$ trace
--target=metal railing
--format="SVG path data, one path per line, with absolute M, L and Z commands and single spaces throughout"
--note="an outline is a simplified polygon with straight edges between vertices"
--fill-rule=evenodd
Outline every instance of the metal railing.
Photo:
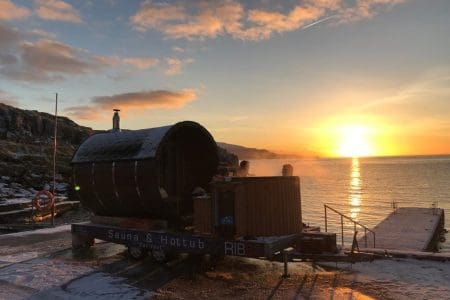
M 376 246 L 375 236 L 375 232 L 364 225 L 343 214 L 340 212 L 325 204 L 324 203 L 325 221 L 325 231 L 326 233 L 328 228 L 328 224 L 327 209 L 328 209 L 340 215 L 341 225 L 341 239 L 342 249 L 344 246 L 344 218 L 352 222 L 354 226 L 354 233 L 357 232 L 356 227 L 357 225 L 363 228 L 364 228 L 364 232 L 365 246 L 367 249 L 367 232 L 371 232 L 373 236 L 373 248 L 377 247 Z

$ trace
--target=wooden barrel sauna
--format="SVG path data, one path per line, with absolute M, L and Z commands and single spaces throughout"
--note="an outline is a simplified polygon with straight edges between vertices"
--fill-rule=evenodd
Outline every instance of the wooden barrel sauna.
M 144 217 L 164 219 L 178 219 L 185 216 L 192 215 L 193 207 L 193 202 L 191 194 L 194 188 L 199 187 L 206 189 L 218 166 L 217 146 L 211 134 L 199 124 L 191 121 L 184 121 L 174 125 L 140 130 L 127 130 L 95 134 L 82 143 L 72 158 L 73 178 L 75 189 L 83 206 L 93 211 L 96 215 L 124 217 Z

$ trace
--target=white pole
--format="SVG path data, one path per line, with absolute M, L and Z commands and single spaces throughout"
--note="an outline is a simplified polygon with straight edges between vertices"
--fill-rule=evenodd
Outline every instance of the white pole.
M 51 213 L 51 218 L 52 226 L 56 225 L 55 224 L 54 220 L 55 212 L 55 204 L 56 200 L 55 196 L 56 190 L 56 160 L 57 140 L 57 122 L 58 102 L 58 93 L 56 93 L 55 106 L 55 116 L 54 135 L 54 139 L 53 160 L 53 188 L 52 192 L 54 201 L 53 202 Z

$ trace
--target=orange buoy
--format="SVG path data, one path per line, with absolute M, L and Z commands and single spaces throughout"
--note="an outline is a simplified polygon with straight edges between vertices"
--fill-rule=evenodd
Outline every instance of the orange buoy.
M 39 210 L 42 209 L 48 210 L 49 209 L 54 205 L 54 199 L 55 201 L 54 195 L 50 192 L 46 190 L 42 190 L 37 193 L 32 202 L 34 207 Z M 49 200 L 44 207 L 42 204 L 40 197 L 40 196 L 45 195 Z

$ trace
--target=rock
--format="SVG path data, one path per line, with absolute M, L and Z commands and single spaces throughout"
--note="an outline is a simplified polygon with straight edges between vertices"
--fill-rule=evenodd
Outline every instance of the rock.
M 54 116 L 49 114 L 35 111 L 24 110 L 0 103 L 0 173 L 3 181 L 11 181 L 20 182 L 24 186 L 40 190 L 44 185 L 52 180 L 53 148 L 54 122 Z M 70 161 L 74 151 L 81 143 L 85 139 L 94 132 L 91 128 L 80 126 L 66 117 L 58 117 L 57 179 L 60 182 L 70 182 L 71 170 Z

